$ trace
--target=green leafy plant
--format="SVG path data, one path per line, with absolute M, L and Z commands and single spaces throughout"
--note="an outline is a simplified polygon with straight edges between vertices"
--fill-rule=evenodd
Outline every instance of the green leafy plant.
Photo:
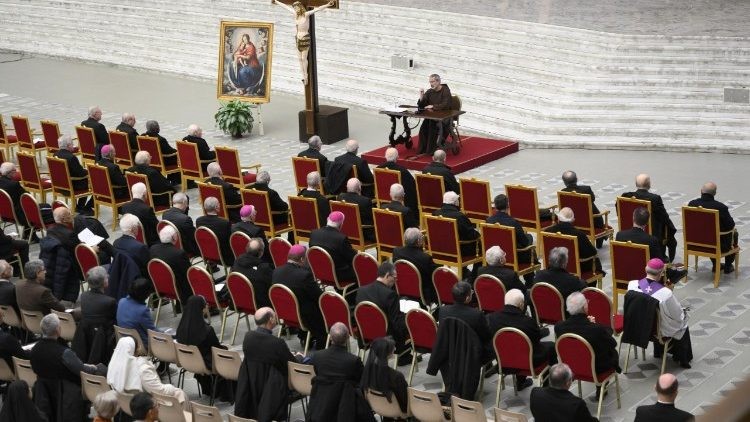
M 252 131 L 254 119 L 252 113 L 253 104 L 237 100 L 233 100 L 229 102 L 220 102 L 221 106 L 215 115 L 216 126 L 225 133 L 237 138 L 241 138 L 244 132 L 250 133 Z

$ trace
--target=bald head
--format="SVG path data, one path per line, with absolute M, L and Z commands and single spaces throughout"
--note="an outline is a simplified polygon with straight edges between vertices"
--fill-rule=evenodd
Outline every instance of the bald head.
M 329 333 L 331 341 L 334 345 L 341 346 L 346 346 L 347 340 L 348 342 L 349 332 L 347 326 L 341 322 L 337 322 L 331 326 Z
M 399 155 L 398 150 L 395 148 L 391 147 L 387 149 L 385 153 L 385 157 L 387 162 L 394 162 L 398 159 Z
M 665 373 L 658 378 L 655 388 L 657 395 L 658 400 L 664 402 L 669 403 L 673 403 L 677 397 L 678 389 L 678 382 L 676 376 L 670 373 Z
M 636 187 L 640 189 L 650 189 L 650 176 L 647 174 L 643 173 L 636 176 Z
M 446 154 L 444 150 L 439 149 L 434 152 L 433 157 L 433 161 L 438 162 L 444 162 L 446 159 Z
M 255 312 L 254 317 L 255 322 L 258 327 L 263 327 L 272 330 L 276 325 L 276 317 L 275 313 L 273 309 L 269 307 L 262 307 Z
M 707 194 L 713 196 L 715 196 L 717 191 L 717 187 L 716 183 L 712 182 L 707 182 L 702 186 L 701 190 L 701 194 Z
M 346 186 L 347 192 L 352 193 L 357 193 L 357 194 L 361 193 L 361 182 L 356 178 L 350 178 L 347 182 Z
M 357 140 L 351 139 L 347 141 L 346 146 L 346 151 L 351 153 L 355 153 L 355 155 L 358 151 L 359 145 Z

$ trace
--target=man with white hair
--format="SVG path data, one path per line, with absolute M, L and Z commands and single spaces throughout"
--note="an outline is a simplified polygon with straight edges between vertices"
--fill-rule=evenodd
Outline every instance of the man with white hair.
M 20 310 L 17 304 L 15 289 L 15 285 L 10 280 L 13 275 L 13 268 L 5 259 L 0 259 L 0 305 L 13 307 L 20 316 Z
M 0 189 L 6 192 L 12 201 L 15 214 L 19 224 L 25 227 L 22 239 L 28 238 L 31 233 L 30 225 L 27 220 L 20 203 L 20 199 L 23 194 L 27 192 L 19 181 L 20 175 L 15 164 L 11 162 L 3 162 L 0 166 Z
M 134 165 L 125 171 L 141 174 L 147 176 L 151 193 L 153 198 L 154 206 L 169 206 L 170 199 L 170 195 L 177 191 L 172 182 L 168 179 L 158 170 L 150 166 L 151 156 L 149 152 L 145 151 L 138 151 L 135 156 L 134 161 Z
M 139 150 L 137 139 L 138 134 L 134 127 L 136 123 L 136 117 L 133 113 L 127 112 L 122 114 L 121 122 L 116 128 L 117 131 L 125 133 L 127 135 L 131 156 L 134 160 L 135 155 Z
M 113 145 L 104 145 L 101 150 L 101 158 L 97 160 L 97 164 L 106 167 L 108 172 L 113 193 L 116 199 L 123 199 L 129 197 L 128 187 L 126 179 L 121 169 L 114 161 L 115 153 L 115 149 Z
M 300 152 L 297 156 L 300 157 L 315 159 L 319 161 L 320 170 L 322 177 L 325 177 L 329 168 L 331 164 L 326 156 L 321 153 L 320 151 L 322 147 L 322 142 L 321 138 L 317 135 L 312 135 L 308 140 L 308 149 Z
M 87 127 L 93 130 L 96 142 L 96 146 L 95 159 L 98 160 L 101 158 L 101 148 L 105 145 L 109 144 L 109 137 L 105 126 L 101 123 L 102 113 L 101 109 L 97 106 L 93 106 L 88 109 L 88 115 L 87 119 L 81 122 L 81 126 Z
M 429 81 L 430 88 L 426 91 L 420 88 L 417 106 L 420 108 L 431 111 L 451 110 L 452 106 L 452 97 L 450 89 L 447 84 L 442 84 L 439 74 L 430 74 Z M 425 119 L 422 122 L 419 133 L 419 154 L 431 154 L 440 143 L 441 146 L 447 136 L 450 123 L 450 119 L 445 119 L 441 121 Z M 443 139 L 437 139 L 442 132 Z
M 437 303 L 437 297 L 432 279 L 432 275 L 435 269 L 439 267 L 434 261 L 431 255 L 424 251 L 424 236 L 418 227 L 410 227 L 405 230 L 404 235 L 404 247 L 398 247 L 393 249 L 393 261 L 404 260 L 409 262 L 415 266 L 420 274 L 422 289 L 422 293 L 427 304 L 433 303 Z
M 45 285 L 51 288 L 54 295 L 62 300 L 73 303 L 77 300 L 80 287 L 80 273 L 75 256 L 75 248 L 80 242 L 77 236 L 73 231 L 73 217 L 67 207 L 59 207 L 53 211 L 55 224 L 48 229 L 45 237 L 40 240 L 40 248 L 39 259 L 43 260 L 47 269 Z
M 146 123 L 146 132 L 141 134 L 141 136 L 146 136 L 158 139 L 162 156 L 162 160 L 165 166 L 172 166 L 177 164 L 177 150 L 171 146 L 164 137 L 160 135 L 160 128 L 159 123 L 155 120 L 148 120 Z M 177 174 L 177 178 L 179 181 L 179 174 Z
M 487 265 L 481 267 L 478 271 L 477 275 L 490 275 L 499 279 L 504 286 L 506 292 L 512 289 L 518 289 L 527 297 L 527 288 L 521 280 L 516 272 L 512 268 L 505 266 L 506 260 L 506 252 L 502 250 L 499 246 L 495 245 L 485 251 L 485 260 Z
M 632 192 L 627 192 L 622 194 L 623 197 L 645 200 L 651 202 L 651 220 L 652 234 L 661 240 L 666 239 L 666 244 L 662 244 L 662 255 L 668 256 L 669 263 L 675 259 L 676 248 L 677 242 L 675 236 L 676 232 L 676 228 L 667 211 L 660 195 L 650 192 L 651 184 L 650 175 L 643 173 L 636 176 L 635 182 L 637 190 Z
M 205 215 L 201 216 L 196 219 L 196 228 L 205 227 L 211 230 L 217 237 L 223 259 L 225 265 L 230 266 L 234 264 L 234 255 L 230 247 L 231 225 L 230 221 L 218 215 L 219 202 L 217 198 L 213 197 L 209 197 L 204 200 L 204 207 Z
M 343 154 L 335 158 L 334 164 L 356 167 L 357 171 L 357 177 L 363 185 L 362 194 L 368 197 L 373 197 L 374 192 L 373 190 L 374 178 L 366 160 L 357 155 L 359 146 L 358 140 L 351 139 L 346 142 L 346 152 Z
M 414 210 L 418 210 L 418 200 L 416 188 L 416 183 L 414 177 L 409 170 L 397 163 L 399 156 L 398 149 L 392 147 L 386 148 L 385 156 L 386 162 L 376 167 L 400 172 L 400 183 L 403 187 L 405 196 L 403 199 L 405 205 Z
M 58 139 L 59 150 L 54 153 L 54 157 L 62 159 L 66 161 L 70 177 L 72 181 L 73 187 L 76 191 L 89 189 L 88 171 L 82 167 L 81 163 L 73 153 L 74 147 L 72 139 L 69 135 L 63 135 Z M 88 215 L 93 215 L 93 199 L 85 196 L 78 199 L 76 207 L 76 212 Z M 100 156 L 101 145 L 98 145 L 97 152 L 97 160 Z
M 356 276 L 352 267 L 352 262 L 356 252 L 353 248 L 347 236 L 341 230 L 345 217 L 343 213 L 338 211 L 334 211 L 328 216 L 326 225 L 311 232 L 309 246 L 317 246 L 322 248 L 329 253 L 334 263 L 337 278 L 340 284 L 346 284 L 352 282 L 356 282 Z
M 198 149 L 199 159 L 205 173 L 210 162 L 216 160 L 216 152 L 211 150 L 206 140 L 202 137 L 203 133 L 201 128 L 196 124 L 191 124 L 187 130 L 188 134 L 181 140 L 196 144 Z
M 192 291 L 187 276 L 187 272 L 191 265 L 189 257 L 185 251 L 175 246 L 178 234 L 176 230 L 170 226 L 164 226 L 159 233 L 159 243 L 152 245 L 149 251 L 152 259 L 159 259 L 165 262 L 171 268 L 175 278 L 175 284 L 180 301 L 183 305 L 191 295 L 192 297 Z
M 443 196 L 443 203 L 441 207 L 433 212 L 433 215 L 438 216 L 455 219 L 457 224 L 459 240 L 467 243 L 461 243 L 461 256 L 473 256 L 477 255 L 478 251 L 477 247 L 480 233 L 476 230 L 476 226 L 461 211 L 459 205 L 459 195 L 452 191 L 448 191 Z M 475 264 L 474 268 L 479 268 Z
M 145 202 L 147 192 L 145 184 L 138 182 L 131 187 L 131 192 L 132 200 L 122 205 L 121 210 L 121 214 L 131 214 L 138 218 L 143 227 L 145 240 L 148 245 L 152 245 L 158 242 L 157 229 L 158 222 L 153 208 Z
M 580 292 L 574 292 L 569 295 L 566 300 L 566 309 L 570 316 L 565 320 L 555 324 L 554 331 L 557 338 L 567 333 L 577 334 L 584 338 L 593 348 L 595 360 L 595 369 L 598 374 L 613 369 L 620 373 L 618 352 L 617 351 L 617 343 L 611 334 L 604 326 L 597 323 L 593 316 L 588 316 L 588 302 L 585 296 Z
M 196 256 L 200 254 L 194 237 L 195 229 L 194 221 L 189 214 L 189 198 L 185 193 L 179 192 L 173 195 L 172 200 L 172 207 L 165 211 L 162 216 L 162 220 L 171 222 L 176 226 L 180 234 L 183 249 L 191 256 Z
M 222 169 L 217 162 L 208 163 L 207 172 L 209 177 L 204 181 L 207 183 L 218 186 L 222 188 L 225 204 L 230 222 L 234 222 L 240 221 L 239 209 L 242 205 L 242 198 L 237 187 L 223 179 Z
M 257 173 L 256 181 L 251 188 L 255 190 L 267 192 L 272 215 L 272 220 L 275 225 L 280 225 L 285 224 L 289 221 L 289 216 L 288 212 L 289 208 L 288 204 L 282 199 L 276 190 L 270 188 L 271 177 L 268 171 L 262 170 Z
M 735 227 L 735 223 L 726 205 L 716 200 L 717 186 L 715 182 L 706 182 L 702 187 L 700 192 L 701 196 L 688 202 L 688 206 L 695 207 L 702 207 L 706 209 L 718 211 L 719 219 L 720 243 L 721 252 L 725 252 L 729 250 L 738 243 L 738 233 Z M 738 254 L 731 254 L 724 257 L 725 264 L 720 264 L 725 274 L 731 274 L 734 270 L 733 263 Z M 716 261 L 712 259 L 713 265 L 715 269 Z
M 557 212 L 558 222 L 544 229 L 545 232 L 554 233 L 558 233 L 571 236 L 575 236 L 578 240 L 578 251 L 580 260 L 592 259 L 581 263 L 581 273 L 595 272 L 605 275 L 606 273 L 602 270 L 602 266 L 598 256 L 597 250 L 586 233 L 574 226 L 575 217 L 572 209 L 568 207 L 564 207 Z
M 433 161 L 426 166 L 422 171 L 423 174 L 428 174 L 442 177 L 443 179 L 444 188 L 445 192 L 452 191 L 460 195 L 460 186 L 451 170 L 451 167 L 445 164 L 447 156 L 445 150 L 439 149 L 433 153 Z
M 564 300 L 573 292 L 579 292 L 586 288 L 586 283 L 574 274 L 567 272 L 567 266 L 569 254 L 568 249 L 564 247 L 556 247 L 550 250 L 547 262 L 546 268 L 537 272 L 534 279 L 534 283 L 540 283 L 542 282 L 550 284 L 558 290 Z
M 148 277 L 147 265 L 151 257 L 148 246 L 138 241 L 135 237 L 139 228 L 139 221 L 138 217 L 132 214 L 126 213 L 120 218 L 119 225 L 122 232 L 121 236 L 113 242 L 113 246 L 116 252 L 124 254 L 131 258 L 138 267 L 141 276 Z
M 370 241 L 375 241 L 375 236 L 372 209 L 373 203 L 371 199 L 362 195 L 361 192 L 362 186 L 360 181 L 356 178 L 351 178 L 347 181 L 346 188 L 346 192 L 340 193 L 337 198 L 339 201 L 343 201 L 354 204 L 359 208 L 360 222 L 365 240 Z
M 319 172 L 309 172 L 306 177 L 307 187 L 299 192 L 298 196 L 316 199 L 319 223 L 322 228 L 326 223 L 326 218 L 330 212 L 330 207 L 329 200 L 320 191 L 320 183 L 321 179 Z
M 390 192 L 391 202 L 381 204 L 381 208 L 400 213 L 402 216 L 402 224 L 404 230 L 411 227 L 419 228 L 419 222 L 416 215 L 418 212 L 418 208 L 412 208 L 405 205 L 405 192 L 404 188 L 401 184 L 395 183 L 390 186 Z

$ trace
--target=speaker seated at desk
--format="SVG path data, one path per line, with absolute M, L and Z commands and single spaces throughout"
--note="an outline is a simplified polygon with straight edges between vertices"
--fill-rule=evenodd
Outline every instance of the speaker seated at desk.
M 452 99 L 451 92 L 447 84 L 441 84 L 440 76 L 436 74 L 429 75 L 430 88 L 426 91 L 420 88 L 420 97 L 417 103 L 418 109 L 431 110 L 452 110 Z M 432 154 L 437 147 L 438 136 L 442 133 L 444 137 L 449 133 L 450 119 L 446 119 L 441 121 L 428 119 L 423 119 L 419 133 L 419 154 Z M 441 129 L 439 125 L 443 125 Z

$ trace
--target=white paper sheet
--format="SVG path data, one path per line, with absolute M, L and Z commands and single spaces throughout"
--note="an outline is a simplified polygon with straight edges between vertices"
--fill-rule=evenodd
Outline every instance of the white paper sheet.
M 400 299 L 400 308 L 401 312 L 405 313 L 413 309 L 419 308 L 421 306 L 418 302 L 406 299 Z
M 78 238 L 80 241 L 88 246 L 95 246 L 99 244 L 104 238 L 100 236 L 96 235 L 87 228 L 78 234 Z

